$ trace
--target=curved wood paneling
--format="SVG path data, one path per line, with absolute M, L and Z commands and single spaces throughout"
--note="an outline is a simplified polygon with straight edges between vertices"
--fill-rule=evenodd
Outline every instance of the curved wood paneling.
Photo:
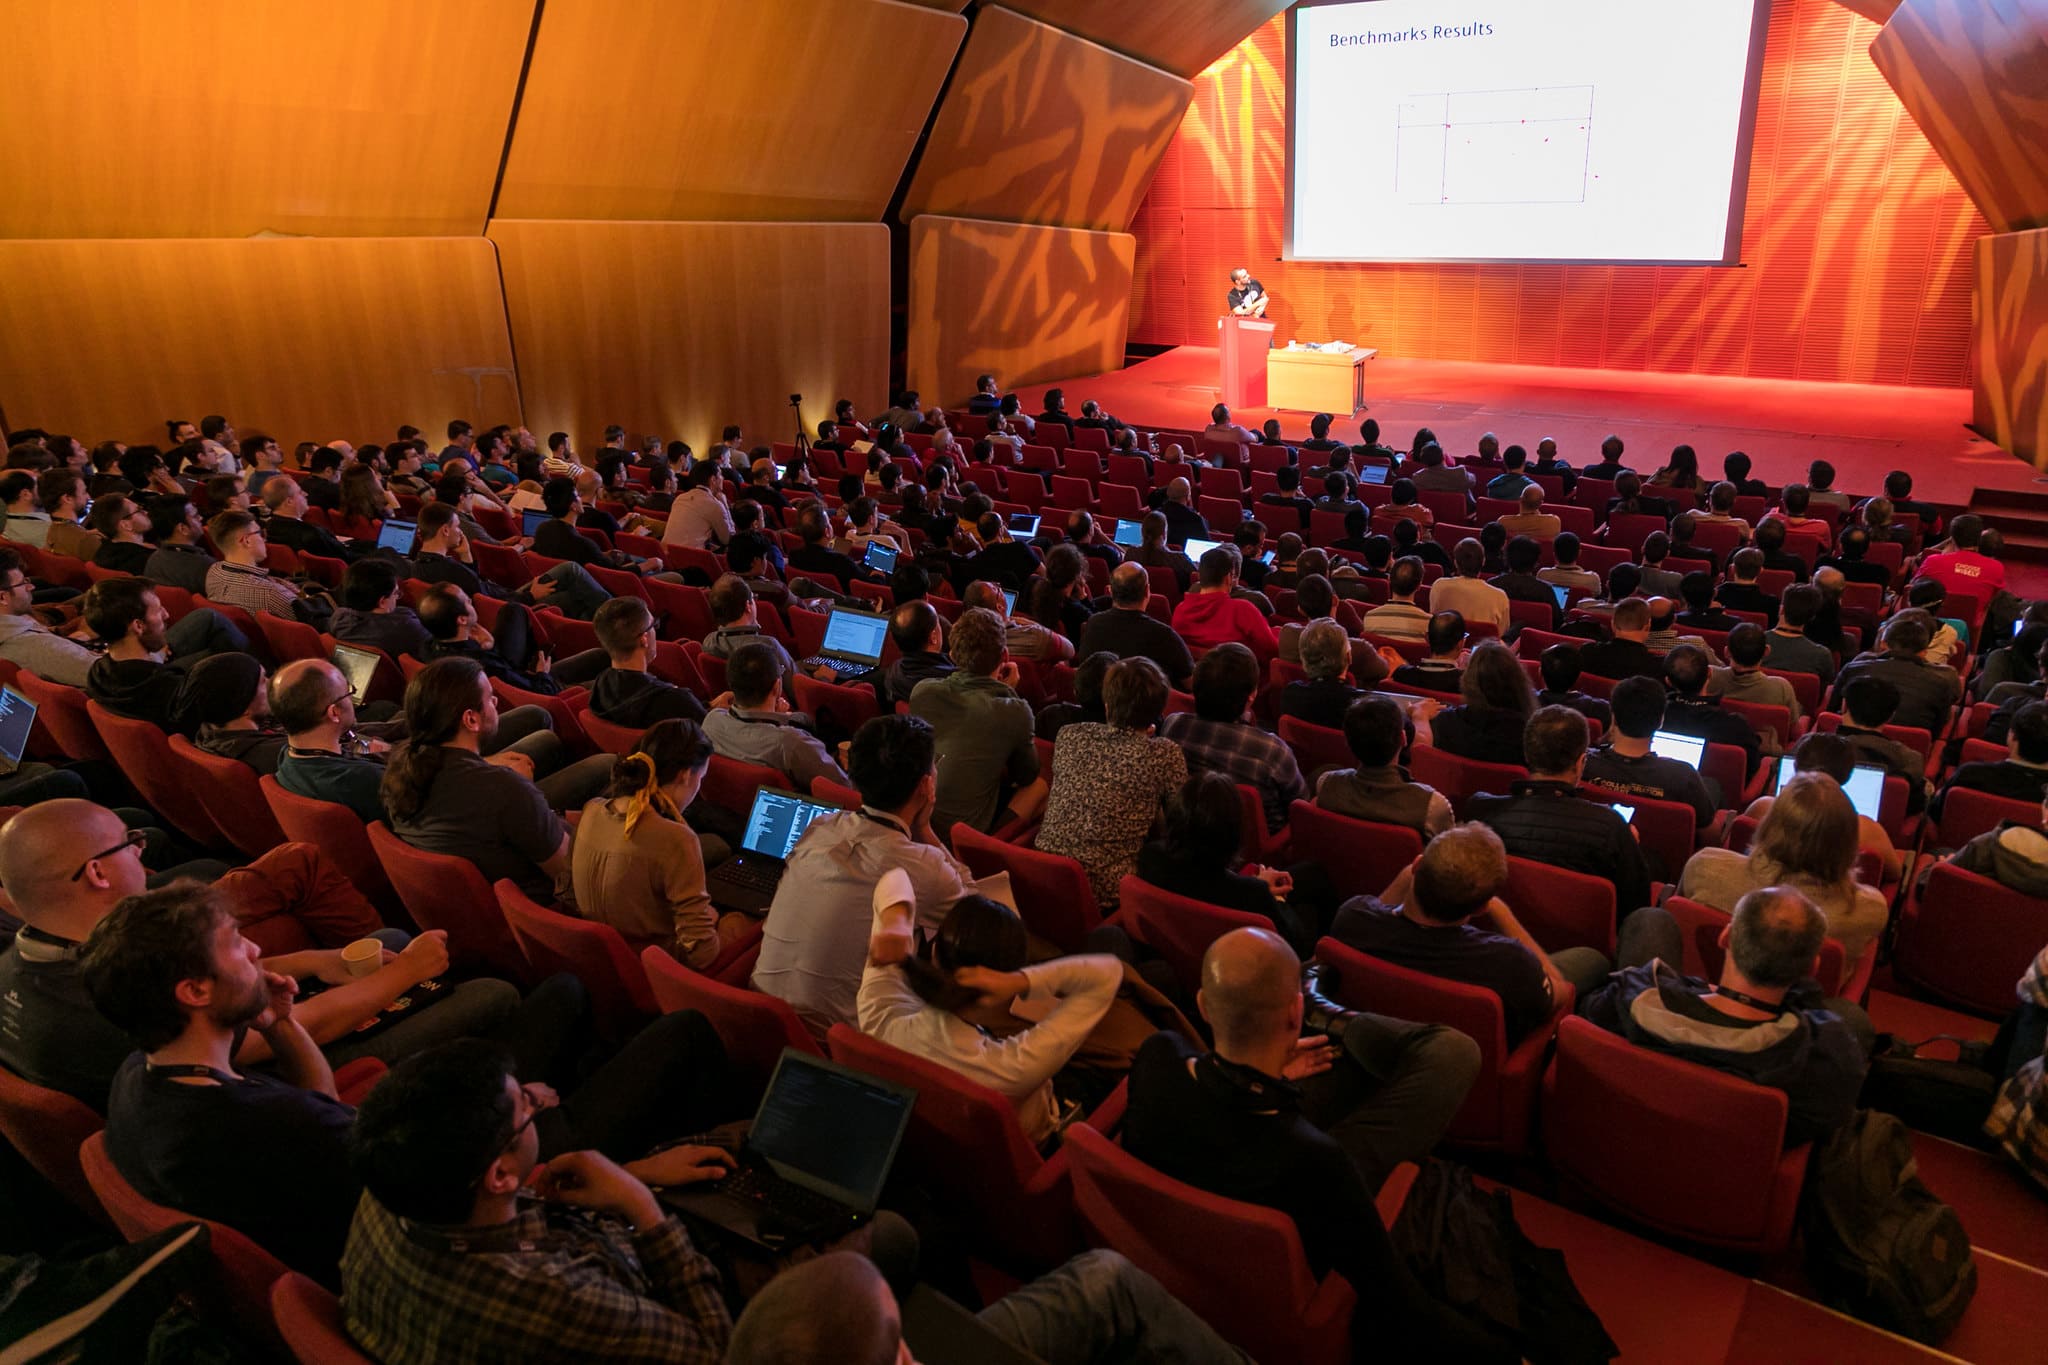
M 162 443 L 167 417 L 226 413 L 243 433 L 265 430 L 287 443 L 302 439 L 385 440 L 404 422 L 434 433 L 455 417 L 483 423 L 519 420 L 518 393 L 493 251 L 482 238 L 352 239 L 0 241 L 0 397 L 12 422 L 98 439 Z
M 1011 0 L 1012 7 L 1024 14 L 1176 74 L 1193 77 L 1289 5 L 1287 0 Z
M 832 401 L 844 397 L 873 412 L 885 404 L 889 335 L 889 239 L 883 224 L 609 223 L 499 219 L 493 224 L 530 426 L 538 432 L 567 429 L 586 447 L 595 447 L 603 425 L 617 421 L 632 433 L 684 439 L 704 451 L 727 421 L 741 423 L 750 441 L 789 440 L 795 429 L 787 395 L 801 392 L 812 424 L 830 414 Z
M 16 90 L 0 126 L 0 237 L 239 237 L 264 232 L 331 235 L 480 234 L 500 159 L 535 0 L 351 0 L 340 4 L 278 3 L 274 0 L 23 0 L 0 8 L 0 49 L 15 52 Z
M 1936 150 L 1995 231 L 2005 232 L 2048 225 L 2048 79 L 2048 0 L 2011 0 L 1995 5 L 1979 0 L 1903 0 L 1871 45 L 1870 55 Z
M 961 17 L 887 0 L 578 0 L 545 8 L 498 203 L 500 217 L 692 220 L 878 220 L 887 206 L 967 28 Z
M 921 216 L 910 223 L 908 383 L 929 401 L 960 405 L 973 393 L 976 374 L 995 372 L 1006 389 L 1044 380 L 1105 372 L 1122 364 L 1136 244 L 1131 235 Z
M 2048 228 L 1982 237 L 1977 241 L 1975 311 L 1977 363 L 1973 425 L 2003 448 L 2043 468 L 2048 468 Z
M 935 119 L 901 211 L 903 221 L 927 214 L 1117 231 L 1127 227 L 1189 100 L 1192 85 L 1178 77 L 1005 9 L 985 6 L 978 12 L 965 50 Z

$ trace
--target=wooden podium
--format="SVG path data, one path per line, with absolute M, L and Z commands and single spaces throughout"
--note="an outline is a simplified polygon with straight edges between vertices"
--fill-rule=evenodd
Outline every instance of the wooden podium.
M 1267 358 L 1276 324 L 1255 318 L 1226 315 L 1219 319 L 1223 403 L 1232 408 L 1267 406 Z
M 1364 407 L 1363 362 L 1377 354 L 1374 348 L 1353 347 L 1340 351 L 1310 351 L 1283 348 L 1269 352 L 1267 407 L 1283 410 L 1332 413 L 1337 415 L 1354 414 Z

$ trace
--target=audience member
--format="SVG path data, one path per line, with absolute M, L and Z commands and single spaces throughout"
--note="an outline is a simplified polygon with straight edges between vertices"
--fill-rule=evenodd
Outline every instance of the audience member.
M 656 676 L 651 669 L 657 642 L 658 624 L 644 599 L 623 595 L 602 604 L 592 625 L 609 663 L 590 683 L 590 711 L 604 722 L 641 730 L 665 718 L 698 722 L 705 718 L 705 705 L 692 691 Z
M 1284 826 L 1289 804 L 1303 794 L 1304 784 L 1292 752 L 1276 735 L 1250 722 L 1246 712 L 1260 685 L 1260 664 L 1247 647 L 1233 642 L 1215 646 L 1196 667 L 1193 676 L 1194 711 L 1169 716 L 1160 732 L 1180 745 L 1186 754 L 1190 773 L 1220 771 L 1233 782 L 1253 787 L 1259 795 L 1268 831 L 1277 831 Z
M 1898 690 L 1899 704 L 1892 723 L 1928 731 L 1932 735 L 1940 735 L 1963 691 L 1955 670 L 1930 664 L 1921 657 L 1929 642 L 1930 633 L 1923 619 L 1907 614 L 1890 621 L 1882 633 L 1882 652 L 1861 654 L 1842 667 L 1830 695 L 1830 706 L 1839 707 L 1848 686 L 1863 677 L 1881 678 Z
M 1777 624 L 1769 633 L 1764 667 L 1777 671 L 1813 674 L 1826 684 L 1835 677 L 1836 661 L 1832 650 L 1808 637 L 1807 630 L 1821 611 L 1823 596 L 1819 588 L 1806 584 L 1795 584 L 1786 589 L 1781 600 L 1782 612 Z
M 1005 649 L 1006 632 L 1001 617 L 985 610 L 968 608 L 953 625 L 947 644 L 955 672 L 919 683 L 909 696 L 911 713 L 931 725 L 940 748 L 936 827 L 945 832 L 960 821 L 983 833 L 1009 821 L 1034 818 L 1043 807 L 1047 792 L 1033 738 L 1033 712 L 1014 689 L 1021 675 Z
M 81 619 L 105 649 L 80 680 L 88 697 L 118 715 L 147 720 L 161 728 L 170 728 L 189 667 L 216 653 L 247 651 L 248 642 L 228 620 L 210 609 L 192 610 L 172 628 L 166 608 L 146 581 L 133 578 L 113 578 L 94 583 L 83 599 Z M 39 659 L 63 654 L 59 636 L 45 640 L 19 627 L 9 643 L 23 654 L 34 653 Z M 27 605 L 17 595 L 10 603 L 12 617 L 27 616 Z M 72 670 L 64 668 L 49 679 L 57 682 Z
M 727 705 L 712 708 L 701 724 L 716 754 L 728 760 L 768 767 L 786 775 L 798 791 L 807 791 L 817 777 L 844 785 L 847 777 L 814 732 L 812 717 L 793 710 L 785 694 L 783 657 L 765 641 L 742 644 L 726 661 Z
M 1388 601 L 1365 612 L 1362 626 L 1367 633 L 1399 639 L 1422 640 L 1426 638 L 1431 612 L 1416 604 L 1415 597 L 1423 586 L 1424 566 L 1420 558 L 1404 557 L 1394 562 L 1388 576 Z
M 1461 705 L 1447 706 L 1430 718 L 1431 746 L 1474 761 L 1524 767 L 1524 732 L 1536 707 L 1533 687 L 1520 662 L 1508 648 L 1496 640 L 1483 640 L 1471 653 L 1460 680 Z
M 2002 760 L 1966 762 L 1955 768 L 1928 806 L 1929 816 L 1939 821 L 1948 793 L 1958 789 L 1978 791 L 2017 801 L 2033 802 L 2048 794 L 2048 702 L 2031 701 L 2020 707 L 2012 720 L 2007 741 L 2009 754 Z
M 1723 709 L 1720 697 L 1707 695 L 1706 686 L 1711 676 L 1712 659 L 1706 650 L 1695 644 L 1681 644 L 1669 651 L 1664 660 L 1664 673 L 1670 692 L 1661 729 L 1702 738 L 1710 743 L 1742 749 L 1745 763 L 1745 780 L 1754 775 L 1764 752 L 1763 740 L 1746 718 Z
M 1329 729 L 1341 728 L 1344 711 L 1361 693 L 1351 674 L 1352 642 L 1344 630 L 1333 619 L 1323 618 L 1312 621 L 1300 633 L 1298 653 L 1306 678 L 1289 682 L 1278 694 L 1279 714 Z
M 1315 787 L 1315 803 L 1324 809 L 1362 820 L 1414 829 L 1426 840 L 1449 828 L 1454 818 L 1449 802 L 1432 787 L 1411 781 L 1397 761 L 1408 740 L 1408 720 L 1401 706 L 1390 697 L 1370 693 L 1350 703 L 1342 720 L 1346 743 L 1358 766 L 1350 769 L 1333 769 L 1322 773 Z
M 1560 642 L 1546 647 L 1538 659 L 1543 685 L 1536 693 L 1536 706 L 1563 706 L 1577 711 L 1590 722 L 1604 729 L 1612 724 L 1611 707 L 1608 701 L 1576 689 L 1582 673 L 1582 648 L 1576 644 Z
M 1641 597 L 1630 597 L 1615 604 L 1611 621 L 1612 639 L 1591 641 L 1580 649 L 1583 670 L 1597 677 L 1618 681 L 1624 678 L 1638 676 L 1663 679 L 1663 662 L 1652 653 L 1648 644 L 1651 626 L 1650 604 Z
M 1820 773 L 1832 778 L 1837 784 L 1846 787 L 1862 757 L 1852 743 L 1841 734 L 1811 733 L 1803 738 L 1793 751 L 1795 773 Z M 1876 854 L 1883 882 L 1896 882 L 1903 872 L 1903 859 L 1879 820 L 1858 812 L 1858 854 Z M 1742 813 L 1749 818 L 1760 822 L 1776 802 L 1775 794 L 1757 797 Z
M 1167 679 L 1148 658 L 1135 657 L 1110 664 L 1101 683 L 1103 722 L 1072 722 L 1061 727 L 1055 745 L 1050 789 L 1043 823 L 1034 842 L 1039 850 L 1072 858 L 1083 867 L 1098 905 L 1107 913 L 1120 902 L 1120 880 L 1135 869 L 1139 849 L 1160 818 L 1164 802 L 1186 782 L 1189 768 L 1178 744 L 1154 734 L 1167 699 Z
M 1722 796 L 1713 780 L 1703 777 L 1691 764 L 1652 753 L 1650 743 L 1666 717 L 1667 699 L 1664 687 L 1651 678 L 1635 677 L 1616 683 L 1612 698 L 1612 728 L 1604 744 L 1588 753 L 1583 778 L 1586 785 L 1630 797 L 1674 802 L 1692 807 L 1698 827 L 1704 829 L 1713 822 Z M 1679 869 L 1665 868 L 1667 875 Z
M 1173 628 L 1192 650 L 1210 650 L 1223 643 L 1233 641 L 1251 650 L 1263 668 L 1277 653 L 1277 639 L 1266 617 L 1252 604 L 1235 596 L 1239 583 L 1240 560 L 1234 546 L 1216 546 L 1203 554 L 1199 567 L 1199 585 L 1174 611 Z

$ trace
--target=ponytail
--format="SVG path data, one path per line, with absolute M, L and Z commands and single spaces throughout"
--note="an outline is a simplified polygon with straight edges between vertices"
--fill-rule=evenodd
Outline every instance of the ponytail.
M 636 751 L 618 759 L 614 766 L 609 793 L 611 798 L 625 800 L 624 827 L 627 838 L 632 836 L 639 822 L 649 809 L 672 821 L 681 821 L 681 812 L 658 779 L 655 761 L 648 753 Z
M 463 715 L 481 705 L 481 688 L 488 685 L 481 667 L 472 659 L 451 656 L 426 665 L 407 686 L 404 709 L 409 739 L 389 757 L 379 791 L 386 813 L 395 826 L 417 818 L 445 762 L 445 746 L 461 729 Z

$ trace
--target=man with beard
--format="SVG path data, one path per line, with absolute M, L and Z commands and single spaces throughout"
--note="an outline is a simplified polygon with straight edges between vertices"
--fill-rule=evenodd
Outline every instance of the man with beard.
M 246 650 L 248 642 L 239 630 L 211 609 L 191 612 L 171 630 L 168 612 L 149 584 L 140 578 L 114 578 L 96 583 L 85 596 L 81 615 L 106 651 L 87 671 L 84 686 L 88 697 L 118 714 L 169 728 L 189 666 L 215 653 Z
M 354 1111 L 338 1099 L 330 1065 L 292 1009 L 297 986 L 290 977 L 265 969 L 219 891 L 196 881 L 184 881 L 125 899 L 93 930 L 83 949 L 82 972 L 93 1002 L 139 1049 L 123 1062 L 112 1084 L 105 1137 L 109 1156 L 124 1179 L 148 1199 L 240 1229 L 294 1269 L 334 1284 L 344 1236 L 361 1188 L 348 1169 L 347 1137 Z M 272 1055 L 268 1070 L 254 1070 L 236 1049 L 245 1031 L 254 1031 Z

